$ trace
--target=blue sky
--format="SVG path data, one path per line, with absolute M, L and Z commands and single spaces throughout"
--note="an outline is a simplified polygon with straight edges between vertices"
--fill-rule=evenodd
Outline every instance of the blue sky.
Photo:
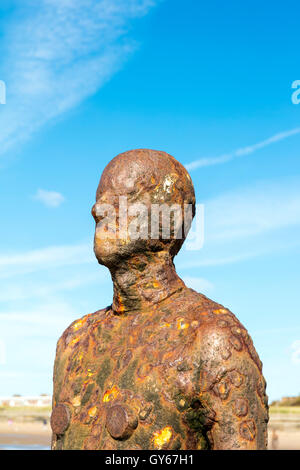
M 178 271 L 188 285 L 230 308 L 246 326 L 262 359 L 271 399 L 300 393 L 300 329 L 298 299 L 300 252 L 300 154 L 300 106 L 292 103 L 292 83 L 300 78 L 299 55 L 299 2 L 293 1 L 272 3 L 231 1 L 127 0 L 29 0 L 1 1 L 0 12 L 0 79 L 6 83 L 6 105 L 0 105 L 0 208 L 1 212 L 0 251 L 0 395 L 52 393 L 51 379 L 56 341 L 64 329 L 75 319 L 111 303 L 112 289 L 109 273 L 97 264 L 92 251 L 94 224 L 90 213 L 101 172 L 112 157 L 123 151 L 139 147 L 166 150 L 188 167 L 195 185 L 197 202 L 205 204 L 205 241 L 203 249 L 197 252 L 182 251 L 175 260 Z

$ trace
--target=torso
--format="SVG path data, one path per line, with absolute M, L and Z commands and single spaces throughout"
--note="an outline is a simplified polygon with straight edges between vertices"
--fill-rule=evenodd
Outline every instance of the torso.
M 202 332 L 213 324 L 226 324 L 229 329 L 242 327 L 236 318 L 224 307 L 189 289 L 185 289 L 149 311 L 118 316 L 109 309 L 99 311 L 74 322 L 59 339 L 54 375 L 54 406 L 64 404 L 70 412 L 70 422 L 65 432 L 60 436 L 53 436 L 53 449 L 204 449 L 210 446 L 203 426 L 211 418 L 209 409 L 203 409 L 200 402 L 203 362 L 201 347 Z

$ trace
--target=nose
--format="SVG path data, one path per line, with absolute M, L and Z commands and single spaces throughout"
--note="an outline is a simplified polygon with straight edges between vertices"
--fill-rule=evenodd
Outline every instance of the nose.
M 104 216 L 99 210 L 100 204 L 98 200 L 93 206 L 91 210 L 91 213 L 96 223 L 97 224 L 102 220 Z
M 91 214 L 96 221 L 96 203 L 92 206 L 91 213 Z

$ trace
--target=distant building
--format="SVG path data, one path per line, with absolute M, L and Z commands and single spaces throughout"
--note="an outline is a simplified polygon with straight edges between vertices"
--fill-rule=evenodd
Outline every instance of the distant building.
M 47 395 L 42 395 L 44 396 L 24 396 L 0 397 L 0 406 L 12 407 L 23 406 L 34 406 L 38 407 L 51 406 L 52 401 L 52 397 Z
M 294 396 L 290 397 L 286 396 L 281 398 L 281 400 L 277 400 L 272 402 L 271 405 L 276 406 L 288 406 L 286 407 L 293 406 L 300 406 L 300 395 L 298 396 Z

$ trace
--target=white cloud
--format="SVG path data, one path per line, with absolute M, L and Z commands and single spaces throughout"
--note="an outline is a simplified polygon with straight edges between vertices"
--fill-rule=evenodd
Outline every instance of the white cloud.
M 183 280 L 187 286 L 188 287 L 193 289 L 199 292 L 206 294 L 210 293 L 213 289 L 214 288 L 213 284 L 209 281 L 205 279 L 197 277 L 183 276 Z
M 296 128 L 283 132 L 279 133 L 263 141 L 258 143 L 251 146 L 240 148 L 230 153 L 215 157 L 202 158 L 189 163 L 190 164 L 185 165 L 188 170 L 191 171 L 203 167 L 225 163 L 230 161 L 235 158 L 251 154 L 274 143 L 284 140 L 292 136 L 300 134 L 300 128 Z
M 15 378 L 23 378 L 26 374 L 26 377 L 28 377 L 27 373 L 20 371 L 0 371 L 0 377 L 3 381 L 4 380 Z
M 46 269 L 55 268 L 62 266 L 90 263 L 95 260 L 91 244 L 80 244 L 76 245 L 67 245 L 47 247 L 42 249 L 25 252 L 2 255 L 0 253 L 0 278 L 10 277 L 19 274 L 23 274 L 30 273 Z
M 2 75 L 7 87 L 7 104 L 1 107 L 0 122 L 1 133 L 0 138 L 0 153 L 4 153 L 13 145 L 30 137 L 32 133 L 48 121 L 71 109 L 106 83 L 114 73 L 120 69 L 127 58 L 136 48 L 136 44 L 125 36 L 131 19 L 146 14 L 156 2 L 149 0 L 101 0 L 96 2 L 92 0 L 44 0 L 27 2 L 25 7 L 23 0 L 17 0 L 12 17 L 7 19 L 0 44 L 2 52 Z
M 6 361 L 0 367 L 0 379 L 6 379 L 1 384 L 3 396 L 14 393 L 31 394 L 38 394 L 44 391 L 51 391 L 51 380 L 57 340 L 68 326 L 75 320 L 88 312 L 81 312 L 79 306 L 57 299 L 53 299 L 50 295 L 50 299 L 43 299 L 35 305 L 24 305 L 20 304 L 19 308 L 12 304 L 7 310 L 0 312 L 1 334 L 5 342 Z M 22 380 L 22 374 L 27 380 Z
M 205 224 L 206 240 L 211 241 L 230 241 L 260 234 L 269 231 L 287 227 L 295 226 L 300 224 L 300 183 L 298 179 L 275 182 L 261 182 L 229 192 L 207 202 L 205 206 L 206 219 Z
M 14 280 L 7 283 L 1 282 L 0 289 L 0 302 L 14 302 L 27 299 L 48 298 L 58 292 L 65 292 L 76 289 L 102 281 L 106 278 L 103 270 L 97 270 L 97 272 L 93 272 L 90 274 L 85 274 L 81 276 L 79 274 L 75 277 L 67 277 L 55 282 L 44 280 L 43 282 L 37 281 L 29 281 L 25 278 L 23 278 L 21 283 L 17 282 Z
M 263 253 L 254 251 L 249 253 L 244 253 L 225 257 L 219 256 L 209 256 L 203 257 L 201 256 L 197 257 L 194 255 L 192 259 L 188 259 L 185 252 L 185 260 L 175 264 L 179 269 L 183 269 L 201 267 L 211 267 L 237 263 L 260 255 Z
M 0 314 L 0 321 L 6 328 L 6 339 L 9 337 L 8 331 L 11 336 L 22 335 L 22 331 L 24 334 L 24 327 L 28 327 L 33 328 L 41 333 L 42 332 L 41 327 L 53 328 L 55 332 L 68 326 L 70 322 L 76 319 L 76 313 L 72 307 L 68 303 L 56 300 L 48 302 L 43 301 L 36 308 L 25 308 L 21 310 L 14 309 L 10 311 L 2 311 Z M 50 335 L 54 332 L 49 330 L 48 332 Z M 45 330 L 43 334 L 47 333 Z
M 299 363 L 300 365 L 300 340 L 297 340 L 293 342 L 291 346 L 292 350 L 293 350 L 291 358 L 293 363 L 298 365 Z
M 59 206 L 63 203 L 65 199 L 63 195 L 61 193 L 53 191 L 49 191 L 41 189 L 39 189 L 34 197 L 34 199 L 35 199 L 43 203 L 45 206 L 54 208 Z
M 179 255 L 176 265 L 180 269 L 203 267 L 211 267 L 236 263 L 260 256 L 267 255 L 272 253 L 299 249 L 300 245 L 296 229 L 300 227 L 300 182 L 298 177 L 277 181 L 261 181 L 245 187 L 237 188 L 205 202 L 204 237 L 204 245 L 202 249 L 192 253 L 185 251 Z M 283 238 L 280 231 L 285 230 Z

